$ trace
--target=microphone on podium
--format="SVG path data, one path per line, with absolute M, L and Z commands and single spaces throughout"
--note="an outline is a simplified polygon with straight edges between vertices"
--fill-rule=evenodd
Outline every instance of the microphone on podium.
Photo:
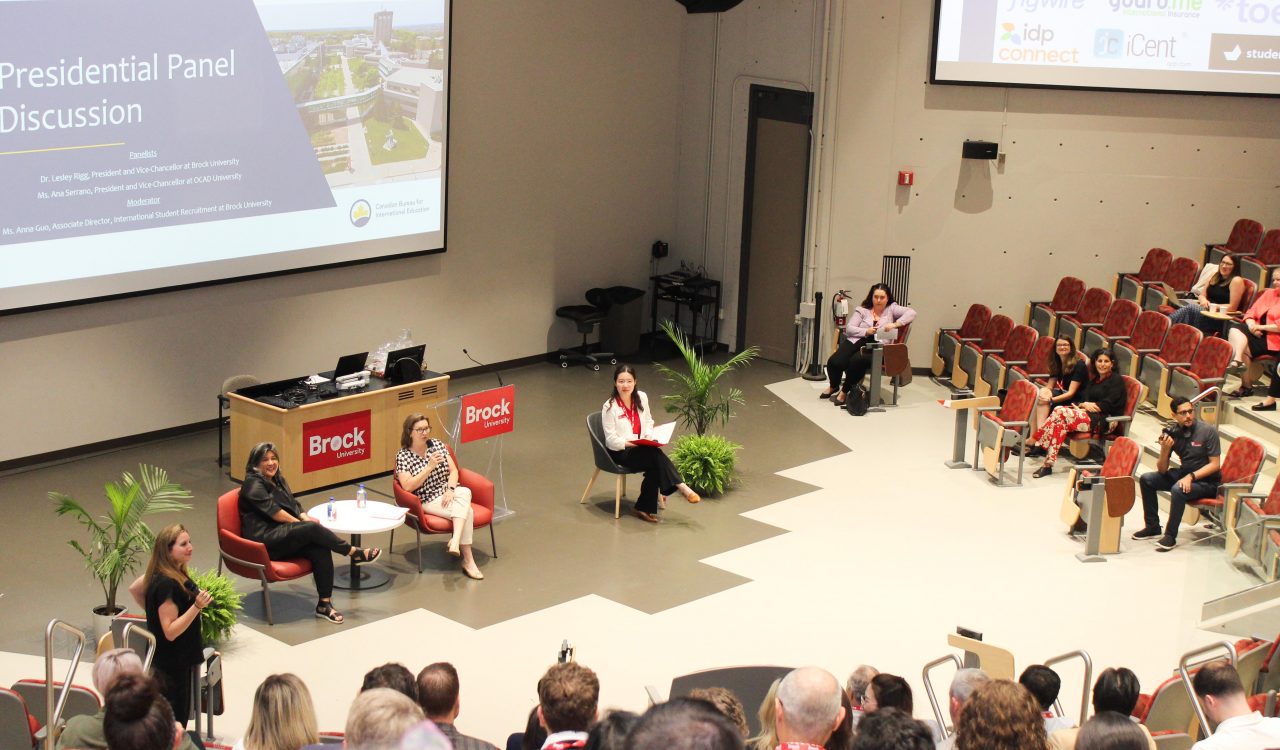
M 469 354 L 468 350 L 464 347 L 462 351 L 467 358 L 479 366 L 484 367 L 487 366 L 477 360 Z M 504 384 L 499 371 L 495 369 L 494 371 L 500 387 L 504 387 Z

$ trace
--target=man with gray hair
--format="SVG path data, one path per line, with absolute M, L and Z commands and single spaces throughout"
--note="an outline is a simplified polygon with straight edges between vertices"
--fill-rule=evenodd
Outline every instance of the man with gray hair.
M 841 704 L 841 686 L 834 676 L 819 667 L 804 667 L 789 672 L 779 684 L 775 706 L 777 735 L 781 748 L 788 750 L 821 750 L 837 727 L 842 723 L 846 711 Z
M 954 676 L 949 689 L 949 711 L 953 728 L 958 722 L 958 718 L 964 705 L 976 690 L 989 682 L 990 678 L 983 670 L 975 668 L 962 668 Z M 955 744 L 956 736 L 953 729 L 953 734 L 937 743 L 937 750 L 952 750 Z
M 351 705 L 345 726 L 345 746 L 350 750 L 396 750 L 405 734 L 414 726 L 426 718 L 418 704 L 400 692 L 389 688 L 371 688 L 360 693 Z
M 852 707 L 851 720 L 852 726 L 855 730 L 863 714 L 862 702 L 871 680 L 879 673 L 877 669 L 868 665 L 859 665 L 849 676 L 845 688 Z

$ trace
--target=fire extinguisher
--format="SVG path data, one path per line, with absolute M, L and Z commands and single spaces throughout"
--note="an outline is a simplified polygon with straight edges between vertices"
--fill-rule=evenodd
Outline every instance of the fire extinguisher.
M 838 290 L 832 298 L 832 313 L 834 323 L 837 329 L 843 330 L 845 326 L 849 313 L 849 292 L 845 290 Z

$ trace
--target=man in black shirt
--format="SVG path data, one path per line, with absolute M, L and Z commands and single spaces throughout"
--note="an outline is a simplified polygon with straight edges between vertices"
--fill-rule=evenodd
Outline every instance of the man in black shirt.
M 1160 537 L 1156 544 L 1159 551 L 1167 551 L 1173 548 L 1187 501 L 1215 496 L 1220 482 L 1220 443 L 1216 428 L 1196 418 L 1194 406 L 1185 398 L 1179 396 L 1171 402 L 1176 424 L 1166 428 L 1159 437 L 1161 452 L 1157 464 L 1157 471 L 1143 474 L 1140 479 L 1145 527 L 1131 536 L 1134 540 Z M 1171 494 L 1169 518 L 1162 537 L 1159 525 L 1157 491 L 1169 490 Z M 1169 470 L 1170 453 L 1176 453 L 1181 461 L 1178 469 Z

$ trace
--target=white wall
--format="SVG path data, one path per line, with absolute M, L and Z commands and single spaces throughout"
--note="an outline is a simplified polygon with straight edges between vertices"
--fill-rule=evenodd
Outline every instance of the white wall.
M 437 371 L 468 367 L 461 346 L 487 362 L 535 355 L 579 340 L 573 326 L 554 317 L 555 306 L 581 303 L 586 288 L 622 283 L 643 287 L 650 242 L 674 233 L 678 85 L 683 9 L 672 0 L 470 0 L 454 3 L 448 234 L 448 253 L 0 318 L 0 461 L 214 418 L 216 393 L 225 377 L 244 372 L 271 380 L 328 368 L 340 353 L 374 348 L 406 325 L 428 348 L 428 364 Z

